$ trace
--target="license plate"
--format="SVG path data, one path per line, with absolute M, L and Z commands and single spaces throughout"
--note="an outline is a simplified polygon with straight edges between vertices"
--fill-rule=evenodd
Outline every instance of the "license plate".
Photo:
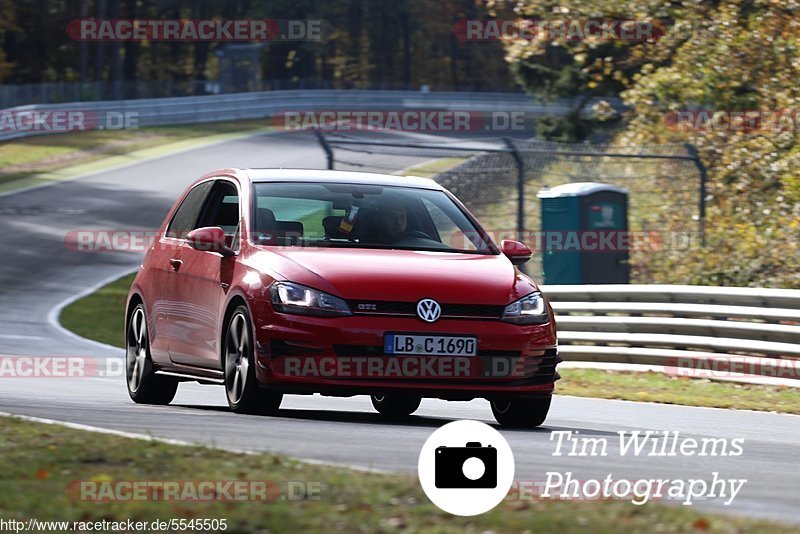
M 385 334 L 385 354 L 436 355 L 467 356 L 477 356 L 477 336 L 451 336 L 408 334 Z

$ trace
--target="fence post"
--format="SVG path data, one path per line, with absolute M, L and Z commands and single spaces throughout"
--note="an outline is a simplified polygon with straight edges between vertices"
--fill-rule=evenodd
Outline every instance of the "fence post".
M 327 160 L 327 169 L 332 170 L 334 169 L 334 158 L 333 151 L 330 145 L 324 135 L 319 129 L 315 129 L 314 132 L 322 148 L 325 152 Z
M 503 140 L 514 159 L 517 169 L 517 191 L 518 195 L 517 208 L 517 239 L 520 240 L 525 228 L 525 173 L 524 162 L 519 152 L 511 139 L 506 136 Z
M 517 169 L 517 192 L 518 196 L 517 203 L 517 222 L 516 226 L 517 234 L 517 240 L 521 242 L 525 229 L 525 168 L 523 159 L 512 139 L 504 136 L 503 140 L 514 159 Z M 525 273 L 524 266 L 520 266 L 521 271 Z
M 707 170 L 700 157 L 695 147 L 688 143 L 685 145 L 688 152 L 693 159 L 700 173 L 699 196 L 699 225 L 701 237 L 701 246 L 705 247 L 706 243 L 705 232 L 705 217 L 706 213 L 705 206 L 705 199 L 707 195 Z

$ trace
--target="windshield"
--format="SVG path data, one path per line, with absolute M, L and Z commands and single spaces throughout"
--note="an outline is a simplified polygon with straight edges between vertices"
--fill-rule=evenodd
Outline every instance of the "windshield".
M 382 186 L 358 184 L 304 183 L 267 183 L 255 183 L 254 240 L 257 244 L 283 246 L 311 246 L 424 250 L 483 254 L 495 253 L 481 236 L 482 232 L 444 192 L 398 186 Z

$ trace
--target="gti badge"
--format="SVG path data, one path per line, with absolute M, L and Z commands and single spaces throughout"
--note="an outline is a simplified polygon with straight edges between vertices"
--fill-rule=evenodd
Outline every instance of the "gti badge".
M 417 316 L 424 321 L 432 323 L 439 319 L 441 314 L 441 307 L 435 300 L 426 298 L 419 301 L 417 305 Z

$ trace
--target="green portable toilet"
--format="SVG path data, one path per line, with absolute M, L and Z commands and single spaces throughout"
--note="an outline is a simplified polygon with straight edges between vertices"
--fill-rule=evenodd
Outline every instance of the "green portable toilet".
M 559 186 L 537 193 L 541 203 L 541 233 L 537 247 L 542 253 L 542 262 L 545 284 L 600 284 L 629 283 L 629 241 L 627 208 L 629 195 L 625 189 L 607 184 L 591 182 L 579 182 Z

